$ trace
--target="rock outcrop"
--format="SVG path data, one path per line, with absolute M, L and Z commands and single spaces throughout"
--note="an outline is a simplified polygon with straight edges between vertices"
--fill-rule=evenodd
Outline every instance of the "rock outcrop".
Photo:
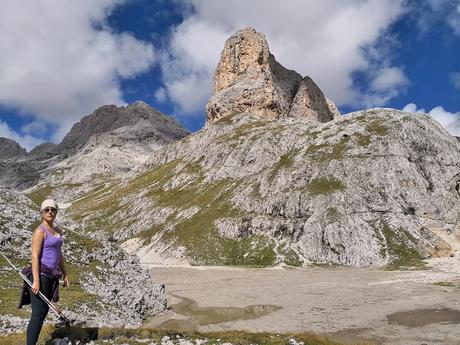
M 64 313 L 78 324 L 94 327 L 131 327 L 140 326 L 145 318 L 163 311 L 167 307 L 164 286 L 152 282 L 148 271 L 140 267 L 138 258 L 126 255 L 116 244 L 100 234 L 86 234 L 82 228 L 68 217 L 63 207 L 59 212 L 56 222 L 64 231 L 64 255 L 73 286 L 77 286 L 68 295 L 66 290 L 61 292 L 61 297 L 65 302 Z M 2 210 L 0 214 L 0 238 L 1 250 L 17 265 L 30 263 L 30 254 L 32 231 L 39 220 L 38 205 L 34 203 L 22 193 L 6 188 L 0 187 L 0 206 Z M 2 311 L 0 313 L 0 329 L 2 334 L 18 331 L 24 328 L 30 315 L 25 312 L 18 314 L 16 307 L 21 279 L 1 257 L 0 262 L 0 283 Z
M 30 151 L 28 155 L 28 158 L 38 160 L 46 160 L 59 155 L 60 153 L 59 147 L 56 144 L 47 142 L 48 143 L 44 143 L 40 144 Z
M 219 64 L 215 72 L 213 89 L 214 93 L 206 107 L 208 124 L 214 122 L 223 117 L 242 112 L 249 112 L 270 118 L 297 117 L 304 117 L 314 121 L 327 122 L 340 115 L 332 101 L 326 99 L 319 87 L 308 77 L 303 78 L 296 72 L 285 68 L 275 60 L 274 56 L 270 53 L 268 44 L 263 33 L 259 33 L 250 27 L 239 31 L 226 41 Z

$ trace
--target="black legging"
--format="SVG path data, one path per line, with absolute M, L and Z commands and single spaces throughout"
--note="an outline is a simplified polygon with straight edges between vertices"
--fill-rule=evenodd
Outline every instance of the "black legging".
M 29 286 L 29 291 L 31 298 L 32 313 L 27 329 L 27 345 L 36 345 L 44 321 L 47 315 L 49 308 L 47 304 L 37 295 L 33 294 Z M 40 273 L 40 290 L 50 301 L 52 297 L 52 289 L 54 280 L 45 276 Z M 33 284 L 33 277 L 30 278 Z

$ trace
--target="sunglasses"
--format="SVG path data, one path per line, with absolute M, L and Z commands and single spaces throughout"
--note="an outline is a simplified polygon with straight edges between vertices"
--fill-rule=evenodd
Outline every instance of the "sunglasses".
M 58 213 L 56 212 L 58 211 L 54 208 L 46 208 L 42 211 L 46 214 L 46 213 L 50 213 L 50 212 L 54 214 Z

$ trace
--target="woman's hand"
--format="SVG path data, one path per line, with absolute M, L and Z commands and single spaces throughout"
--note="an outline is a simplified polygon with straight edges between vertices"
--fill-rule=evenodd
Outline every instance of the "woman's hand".
M 37 295 L 39 291 L 40 287 L 40 285 L 39 281 L 34 281 L 32 285 L 31 290 L 34 295 Z
M 63 287 L 67 287 L 71 284 L 70 283 L 69 279 L 67 275 L 65 275 L 63 279 Z

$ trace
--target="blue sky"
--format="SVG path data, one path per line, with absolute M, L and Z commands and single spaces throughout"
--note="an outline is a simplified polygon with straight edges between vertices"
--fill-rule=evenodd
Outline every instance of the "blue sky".
M 460 0 L 429 0 L 421 1 L 399 0 L 292 0 L 288 1 L 248 0 L 225 1 L 221 0 L 61 0 L 31 0 L 27 1 L 5 0 L 0 3 L 0 136 L 12 137 L 29 150 L 42 141 L 59 142 L 73 124 L 103 104 L 125 104 L 141 100 L 175 118 L 192 131 L 200 129 L 205 121 L 204 105 L 212 92 L 212 76 L 226 39 L 239 29 L 249 26 L 265 33 L 272 53 L 281 64 L 302 74 L 311 76 L 329 98 L 335 101 L 342 113 L 373 107 L 389 107 L 429 113 L 452 134 L 460 136 Z

